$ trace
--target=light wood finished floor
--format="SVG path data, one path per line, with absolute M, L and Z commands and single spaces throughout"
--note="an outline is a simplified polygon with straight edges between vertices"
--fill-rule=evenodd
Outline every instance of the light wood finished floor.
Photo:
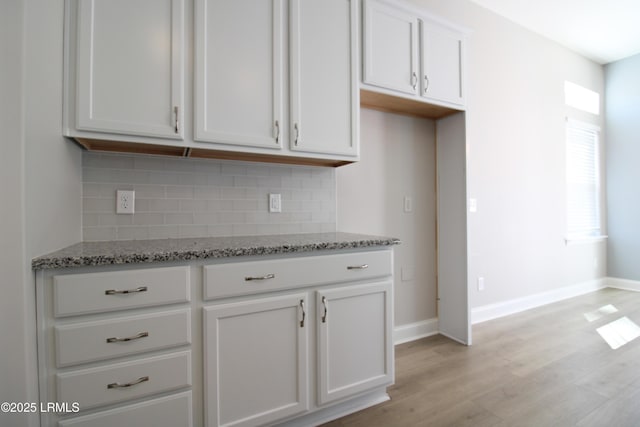
M 640 337 L 613 351 L 595 329 L 624 317 L 640 325 L 640 293 L 610 289 L 600 291 L 473 326 L 474 346 L 466 347 L 441 336 L 436 336 L 396 346 L 396 384 L 389 389 L 390 401 L 326 424 L 327 427 L 418 426 L 539 426 L 640 426 Z M 584 315 L 610 303 L 619 311 L 589 322 Z

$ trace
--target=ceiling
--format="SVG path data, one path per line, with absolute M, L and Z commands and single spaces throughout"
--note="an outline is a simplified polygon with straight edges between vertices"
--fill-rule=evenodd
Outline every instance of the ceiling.
M 472 1 L 529 29 L 553 40 L 599 63 L 604 64 L 640 53 L 640 1 L 636 0 L 472 0 Z

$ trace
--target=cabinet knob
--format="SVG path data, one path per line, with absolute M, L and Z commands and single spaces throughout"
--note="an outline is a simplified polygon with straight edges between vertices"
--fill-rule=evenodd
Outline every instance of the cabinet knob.
M 412 74 L 412 76 L 411 83 L 414 90 L 416 90 L 418 81 L 418 78 L 416 73 L 415 70 Z
M 302 313 L 302 318 L 300 322 L 300 326 L 301 328 L 305 326 L 304 325 L 306 314 L 304 300 L 301 299 L 300 301 L 300 305 Z
M 279 144 L 280 129 L 279 125 L 279 121 L 277 119 L 275 122 L 275 140 L 276 144 Z
M 427 93 L 428 91 L 429 86 L 430 82 L 428 77 L 426 74 L 424 75 L 425 85 L 424 92 Z
M 363 265 L 347 266 L 348 271 L 349 270 L 361 270 L 366 269 L 369 267 L 368 264 L 361 264 Z

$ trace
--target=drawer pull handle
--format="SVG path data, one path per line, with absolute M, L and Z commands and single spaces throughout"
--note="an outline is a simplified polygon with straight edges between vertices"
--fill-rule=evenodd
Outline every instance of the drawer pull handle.
M 107 343 L 122 342 L 126 342 L 135 340 L 150 336 L 148 332 L 141 332 L 131 337 L 120 338 L 116 337 L 107 338 L 106 341 Z
M 275 274 L 268 274 L 264 276 L 252 277 L 245 277 L 245 281 L 258 281 L 271 279 L 275 278 Z
M 361 270 L 366 269 L 369 267 L 368 264 L 361 264 L 363 265 L 351 266 L 347 266 L 347 269 L 350 270 Z
M 110 389 L 125 388 L 133 386 L 150 380 L 149 376 L 143 376 L 131 382 L 123 384 L 117 383 L 111 383 L 107 385 L 107 388 Z
M 142 286 L 135 289 L 121 290 L 107 290 L 105 291 L 105 295 L 110 295 L 127 294 L 145 292 L 148 290 L 147 286 Z
M 326 297 L 323 296 L 321 300 L 324 308 L 323 317 L 322 315 L 321 321 L 322 323 L 326 323 L 328 311 L 328 306 L 327 302 Z
M 306 314 L 304 300 L 301 299 L 300 301 L 300 305 L 302 312 L 302 318 L 300 322 L 300 327 L 303 328 L 304 326 L 304 325 Z

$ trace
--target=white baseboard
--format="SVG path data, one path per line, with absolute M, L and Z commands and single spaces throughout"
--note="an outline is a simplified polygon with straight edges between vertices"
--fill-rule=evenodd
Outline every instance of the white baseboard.
M 636 291 L 640 292 L 640 281 L 631 280 L 611 277 L 606 277 L 606 286 L 608 287 L 625 290 Z
M 592 292 L 610 286 L 608 278 L 602 278 L 565 287 L 546 292 L 489 305 L 478 307 L 471 310 L 472 324 L 480 323 L 486 321 L 513 314 L 526 310 L 577 296 Z M 640 290 L 640 282 L 636 282 L 637 289 Z
M 401 325 L 394 328 L 394 345 L 400 344 L 416 340 L 422 338 L 438 334 L 439 325 L 437 317 L 418 322 L 404 325 Z

